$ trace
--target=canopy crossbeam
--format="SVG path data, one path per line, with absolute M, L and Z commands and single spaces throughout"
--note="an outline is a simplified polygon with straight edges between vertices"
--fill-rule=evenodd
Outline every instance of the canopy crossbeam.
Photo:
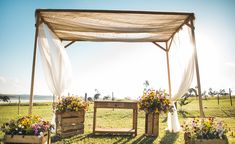
M 70 42 L 63 47 L 66 48 L 70 46 L 71 45 L 77 41 L 72 41 Z

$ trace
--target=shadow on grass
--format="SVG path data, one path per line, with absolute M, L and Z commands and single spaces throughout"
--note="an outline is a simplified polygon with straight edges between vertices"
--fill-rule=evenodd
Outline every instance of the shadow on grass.
M 132 135 L 124 135 L 110 134 L 99 134 L 101 135 L 97 134 L 99 135 L 89 134 L 87 136 L 82 139 L 87 138 L 97 138 L 101 139 L 99 138 L 104 139 L 102 138 L 107 139 L 115 139 L 115 143 L 114 141 L 113 144 L 124 144 L 128 142 L 135 137 L 131 136 Z
M 131 144 L 152 144 L 155 140 L 157 137 L 148 137 L 143 134 L 144 135 L 142 135 Z
M 177 139 L 178 139 L 179 135 L 179 133 L 172 133 L 168 131 L 166 131 L 164 137 L 161 139 L 160 144 L 174 144 Z
M 62 138 L 59 136 L 52 136 L 51 139 L 52 143 L 55 143 L 59 141 L 63 141 L 63 143 L 70 143 L 71 141 L 75 142 L 73 141 L 85 141 L 83 140 L 91 138 L 94 139 L 112 139 L 112 142 L 115 138 L 115 142 L 112 143 L 115 144 L 123 144 L 128 143 L 131 139 L 135 138 L 133 136 L 129 135 L 118 135 L 108 134 L 104 134 L 100 135 L 102 134 L 95 135 L 91 133 L 90 134 L 78 135 L 70 137 Z
M 72 136 L 64 138 L 61 138 L 61 137 L 57 135 L 53 135 L 52 137 L 51 135 L 51 142 L 54 143 L 61 141 L 63 141 L 63 143 L 64 143 L 75 140 L 78 141 L 82 139 L 85 139 L 83 138 L 87 136 L 85 135 L 80 135 Z
M 234 111 L 230 110 L 232 111 L 228 110 L 224 110 L 223 108 L 220 108 L 222 112 L 227 116 L 225 117 L 234 117 L 235 115 Z
M 86 141 L 86 139 L 90 139 L 91 138 L 95 140 L 96 139 L 108 139 L 112 140 L 112 143 L 115 144 L 124 144 L 129 142 L 134 139 L 136 138 L 130 135 L 115 135 L 109 134 L 95 135 L 91 133 L 89 134 L 78 135 L 71 137 L 63 138 L 63 139 L 56 135 L 51 137 L 52 144 L 60 141 L 63 143 L 67 143 L 79 141 Z M 166 131 L 164 137 L 160 140 L 160 144 L 174 144 L 177 139 L 178 139 L 179 135 L 179 133 L 171 133 L 168 131 Z M 145 136 L 144 134 L 142 135 L 132 142 L 132 144 L 151 144 L 158 138 L 156 137 L 151 137 Z

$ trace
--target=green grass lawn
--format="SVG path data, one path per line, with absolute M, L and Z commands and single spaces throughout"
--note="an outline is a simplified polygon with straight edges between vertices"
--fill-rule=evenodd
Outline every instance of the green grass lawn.
M 145 115 L 143 111 L 139 111 L 138 116 L 138 134 L 136 137 L 128 136 L 121 136 L 101 135 L 95 136 L 91 135 L 92 131 L 93 119 L 93 105 L 91 104 L 88 111 L 86 112 L 85 123 L 85 133 L 81 135 L 63 139 L 58 139 L 58 137 L 52 136 L 52 143 L 93 143 L 97 144 L 101 143 L 106 144 L 112 143 L 116 144 L 133 143 L 137 144 L 144 143 L 180 144 L 184 142 L 183 136 L 183 132 L 175 133 L 170 133 L 164 130 L 167 128 L 166 114 L 160 115 L 160 124 L 159 135 L 157 138 L 153 137 L 144 137 L 144 131 Z M 118 127 L 132 127 L 132 110 L 114 109 L 98 109 L 97 114 L 97 127 L 111 127 L 109 128 Z M 215 117 L 224 121 L 230 127 L 231 131 L 235 131 L 235 106 L 230 106 L 229 99 L 220 99 L 220 105 L 218 106 L 216 99 L 210 99 L 208 100 L 203 100 L 204 110 L 206 117 Z M 179 119 L 181 123 L 189 118 L 195 117 L 199 117 L 198 100 L 192 97 L 192 102 L 182 108 L 178 107 L 179 113 Z M 0 125 L 8 120 L 17 116 L 18 110 L 17 106 L 11 105 L 13 106 L 5 105 L 0 105 Z M 51 108 L 53 107 L 48 103 L 44 104 L 38 104 L 33 107 L 33 114 L 37 114 L 43 117 L 48 120 L 50 120 L 52 116 Z M 28 110 L 28 105 L 20 106 L 20 114 L 23 115 L 27 114 Z M 235 143 L 235 137 L 231 135 L 230 131 L 227 135 L 230 143 Z M 1 140 L 4 134 L 0 132 L 0 138 Z

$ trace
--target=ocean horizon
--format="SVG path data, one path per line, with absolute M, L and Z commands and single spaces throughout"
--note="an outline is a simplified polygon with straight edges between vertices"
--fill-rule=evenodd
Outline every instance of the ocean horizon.
M 7 95 L 2 94 L 0 95 L 8 96 L 10 99 L 9 103 L 18 103 L 20 99 L 21 104 L 22 103 L 26 103 L 29 102 L 29 95 L 25 94 L 19 94 L 21 95 L 14 94 L 10 95 L 6 94 Z M 33 100 L 33 102 L 53 102 L 53 96 L 51 95 L 34 95 Z M 3 102 L 1 101 L 0 103 L 5 103 L 7 102 Z

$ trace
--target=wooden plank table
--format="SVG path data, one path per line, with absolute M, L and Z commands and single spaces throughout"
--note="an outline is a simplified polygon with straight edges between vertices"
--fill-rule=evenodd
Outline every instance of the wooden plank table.
M 137 102 L 123 102 L 105 101 L 95 101 L 94 104 L 94 108 L 93 125 L 93 134 L 100 133 L 112 133 L 127 134 L 131 134 L 135 136 L 137 135 L 137 123 L 138 111 L 138 106 Z M 96 116 L 97 108 L 109 108 L 126 109 L 133 109 L 133 124 L 132 128 L 96 128 Z

